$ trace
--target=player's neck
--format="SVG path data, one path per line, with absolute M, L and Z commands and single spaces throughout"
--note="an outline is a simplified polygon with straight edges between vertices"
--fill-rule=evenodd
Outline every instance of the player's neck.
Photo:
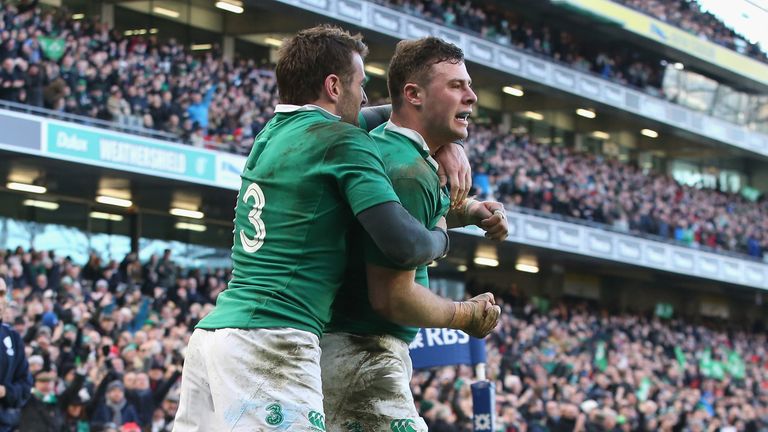
M 414 130 L 422 136 L 430 150 L 430 154 L 434 154 L 438 150 L 440 146 L 436 146 L 431 143 L 435 142 L 429 135 L 428 130 L 425 125 L 417 115 L 411 115 L 394 111 L 391 115 L 390 121 L 398 126 Z
M 337 109 L 337 105 L 329 101 L 323 99 L 319 99 L 308 104 L 314 105 L 324 109 L 325 110 L 330 113 L 338 116 L 339 114 Z

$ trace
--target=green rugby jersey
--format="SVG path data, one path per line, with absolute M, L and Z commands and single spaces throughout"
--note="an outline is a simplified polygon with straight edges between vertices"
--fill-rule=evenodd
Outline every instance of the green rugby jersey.
M 437 163 L 430 155 L 425 140 L 416 132 L 389 122 L 371 131 L 370 135 L 378 145 L 389 177 L 402 204 L 411 215 L 431 230 L 449 209 L 450 201 L 445 189 L 441 188 L 437 172 Z M 392 335 L 410 344 L 419 328 L 398 325 L 387 320 L 373 311 L 368 298 L 365 263 L 369 262 L 384 267 L 406 270 L 414 269 L 398 267 L 382 254 L 358 223 L 353 229 L 346 277 L 333 305 L 332 319 L 325 332 L 345 332 L 359 334 Z M 415 269 L 415 281 L 425 287 L 429 286 L 427 267 L 422 266 Z
M 399 201 L 385 172 L 378 148 L 365 131 L 342 121 L 336 116 L 318 107 L 308 106 L 277 105 L 275 116 L 257 136 L 243 172 L 235 212 L 233 254 L 233 276 L 227 288 L 218 296 L 215 309 L 196 326 L 203 329 L 288 327 L 311 332 L 319 336 L 329 319 L 332 302 L 342 283 L 347 262 L 348 232 L 357 213 L 384 202 Z

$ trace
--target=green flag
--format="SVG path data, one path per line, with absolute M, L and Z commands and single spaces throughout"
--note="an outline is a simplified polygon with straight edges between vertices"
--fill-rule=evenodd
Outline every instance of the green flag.
M 734 350 L 729 352 L 726 366 L 729 373 L 733 378 L 738 379 L 744 379 L 745 375 L 745 365 L 743 360 L 739 354 Z
M 712 374 L 712 369 L 713 363 L 711 359 L 711 349 L 707 347 L 701 354 L 699 364 L 700 373 L 706 377 L 710 377 Z
M 601 370 L 599 371 L 604 371 L 607 367 L 607 363 L 606 346 L 605 342 L 601 341 L 597 343 L 596 348 L 594 360 L 594 364 Z
M 676 358 L 678 362 L 682 369 L 685 369 L 687 366 L 687 361 L 684 353 L 681 347 L 680 346 L 676 346 L 674 350 Z
M 712 361 L 711 371 L 711 375 L 713 379 L 714 378 L 718 380 L 722 380 L 725 376 L 725 369 L 723 363 L 718 361 Z
M 657 303 L 655 309 L 655 315 L 661 318 L 667 319 L 672 318 L 674 311 L 672 304 L 662 303 Z
M 639 388 L 636 393 L 637 398 L 641 401 L 646 401 L 650 392 L 651 386 L 651 381 L 648 377 L 644 377 L 641 382 Z
M 64 53 L 66 48 L 66 44 L 64 38 L 55 38 L 43 36 L 39 36 L 38 40 L 45 56 L 51 60 L 58 61 L 62 57 Z

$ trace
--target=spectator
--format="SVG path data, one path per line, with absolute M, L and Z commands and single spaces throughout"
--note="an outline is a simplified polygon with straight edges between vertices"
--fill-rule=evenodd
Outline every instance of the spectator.
M 20 425 L 22 414 L 22 409 L 29 399 L 32 384 L 25 353 L 24 345 L 19 334 L 6 324 L 2 322 L 6 311 L 8 293 L 5 281 L 5 275 L 0 274 L 0 339 L 3 345 L 0 349 L 0 432 L 10 432 Z
M 139 423 L 139 418 L 134 405 L 125 398 L 125 388 L 122 382 L 118 380 L 114 380 L 107 385 L 106 390 L 106 395 L 105 399 L 99 402 L 93 416 L 93 422 L 103 424 L 110 423 L 121 426 L 127 423 Z
M 48 368 L 44 368 L 35 373 L 32 397 L 23 409 L 20 427 L 22 431 L 36 432 L 63 431 L 66 423 L 66 415 L 65 411 L 76 399 L 83 386 L 87 369 L 78 370 L 76 379 L 62 392 L 57 394 L 56 388 L 57 382 L 57 375 L 55 370 Z
M 2 63 L 2 69 L 0 69 L 0 99 L 2 99 L 14 102 L 19 102 L 21 91 L 24 85 L 24 81 L 22 73 L 19 66 L 24 60 L 11 58 L 6 58 Z
M 204 129 L 208 127 L 208 122 L 209 108 L 212 101 L 214 93 L 216 90 L 216 85 L 210 85 L 206 91 L 204 96 L 199 93 L 194 93 L 192 97 L 192 102 L 187 109 L 190 119 Z

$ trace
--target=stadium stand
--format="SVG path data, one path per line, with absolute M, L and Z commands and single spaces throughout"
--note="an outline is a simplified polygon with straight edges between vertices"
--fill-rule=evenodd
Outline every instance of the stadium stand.
M 160 41 L 155 37 L 126 37 L 94 21 L 69 19 L 63 10 L 20 9 L 6 2 L 2 10 L 4 26 L 0 54 L 0 98 L 120 123 L 165 131 L 195 146 L 247 154 L 253 138 L 272 115 L 277 99 L 275 80 L 271 68 L 243 60 L 229 64 L 215 50 L 197 58 L 175 40 Z M 591 155 L 578 155 L 569 150 L 539 145 L 528 138 L 476 128 L 470 139 L 480 192 L 511 204 L 675 240 L 683 244 L 744 253 L 760 259 L 767 244 L 764 202 L 754 203 L 736 195 L 682 186 L 666 176 L 646 177 L 637 167 Z M 625 64 L 618 57 L 597 52 L 590 61 L 581 55 L 571 34 L 554 35 L 549 28 L 534 29 L 505 21 L 510 43 L 560 59 L 611 78 L 616 64 L 623 63 L 622 75 L 638 86 L 646 87 L 660 71 L 640 63 Z M 452 26 L 466 27 L 492 38 L 486 16 L 500 16 L 471 7 L 471 3 L 400 2 L 393 5 Z M 59 34 L 66 37 L 68 47 L 58 62 L 46 60 L 39 42 L 27 35 Z M 541 167 L 541 172 L 520 169 L 521 156 Z M 577 176 L 562 175 L 561 170 L 590 174 Z M 559 164 L 552 163 L 553 157 L 562 159 Z
M 734 301 L 732 321 L 656 317 L 604 301 L 585 303 L 575 299 L 542 301 L 498 284 L 483 288 L 498 293 L 504 308 L 503 323 L 488 340 L 490 377 L 497 384 L 498 431 L 768 431 L 768 347 L 763 327 L 745 328 Z M 24 336 L 31 371 L 41 389 L 53 378 L 57 401 L 49 410 L 66 431 L 170 431 L 178 400 L 178 384 L 186 343 L 196 323 L 209 312 L 229 278 L 229 268 L 182 268 L 170 252 L 141 262 L 133 252 L 121 260 L 103 259 L 113 252 L 98 248 L 82 263 L 49 251 L 17 249 L 0 252 L 0 277 L 6 278 L 12 302 L 2 319 Z M 246 60 L 224 61 L 220 45 L 200 55 L 178 40 L 155 36 L 128 36 L 89 17 L 75 20 L 66 9 L 3 0 L 0 10 L 0 96 L 1 100 L 54 110 L 42 115 L 66 113 L 125 127 L 139 135 L 149 129 L 186 144 L 243 155 L 248 153 L 254 137 L 271 117 L 277 98 L 271 64 Z M 753 201 L 739 194 L 683 185 L 668 175 L 590 151 L 540 142 L 529 127 L 503 127 L 495 121 L 473 127 L 466 144 L 474 172 L 475 193 L 500 200 L 512 209 L 707 250 L 726 252 L 757 266 L 768 245 L 768 209 L 765 198 Z M 377 3 L 497 42 L 666 99 L 662 55 L 617 44 L 596 44 L 582 39 L 584 34 L 556 23 L 532 23 L 511 9 L 468 0 L 372 0 Z M 475 379 L 469 367 L 448 367 L 415 374 L 412 385 L 419 409 L 434 431 L 463 432 L 472 430 L 469 385 Z M 686 0 L 616 0 L 621 3 L 760 61 L 768 61 L 762 50 Z M 731 296 L 737 293 L 762 308 L 762 294 L 718 282 L 701 290 Z M 47 36 L 63 36 L 66 48 L 56 61 L 45 54 L 40 40 Z M 683 282 L 642 273 L 643 283 L 672 290 Z M 29 405 L 21 431 L 37 430 L 35 406 Z M 704 277 L 685 283 L 705 286 Z M 548 258 L 559 266 L 563 254 Z M 603 290 L 615 288 L 601 280 Z M 630 266 L 610 270 L 620 274 Z
M 257 65 L 252 61 L 238 60 L 233 63 L 223 61 L 219 48 L 195 58 L 188 48 L 171 39 L 161 41 L 155 36 L 126 36 L 90 19 L 70 20 L 65 9 L 41 9 L 33 4 L 20 8 L 4 0 L 1 13 L 3 24 L 0 49 L 0 99 L 167 132 L 192 145 L 219 148 L 242 154 L 247 153 L 250 141 L 270 116 L 270 110 L 276 100 L 274 79 L 268 65 Z M 581 40 L 578 32 L 553 25 L 533 24 L 507 9 L 500 10 L 477 6 L 470 2 L 423 1 L 378 2 L 444 25 L 472 32 L 504 45 L 510 45 L 567 64 L 572 67 L 624 85 L 635 87 L 655 96 L 664 97 L 662 56 L 623 44 L 602 44 Z M 67 46 L 60 58 L 53 60 L 44 54 L 40 38 L 51 36 L 65 37 Z M 713 18 L 687 7 L 688 16 Z M 763 53 L 759 48 L 749 44 L 749 52 Z M 685 18 L 683 22 L 699 22 L 703 19 Z M 731 35 L 729 40 L 743 40 Z M 726 28 L 718 21 L 718 28 Z
M 62 9 L 41 10 L 35 7 L 19 8 L 4 0 L 1 14 L 4 27 L 1 32 L 0 57 L 0 99 L 43 107 L 57 111 L 111 121 L 125 125 L 165 131 L 195 146 L 216 148 L 246 155 L 254 136 L 267 121 L 276 102 L 276 87 L 272 71 L 244 59 L 233 64 L 222 61 L 221 56 L 213 52 L 201 57 L 193 57 L 188 49 L 173 39 L 160 41 L 155 37 L 126 37 L 102 24 L 89 20 L 74 20 Z M 53 35 L 66 39 L 66 49 L 56 62 L 45 56 L 38 38 Z
M 747 38 L 728 27 L 714 15 L 701 9 L 701 7 L 691 1 L 679 0 L 650 1 L 646 0 L 616 0 L 620 3 L 644 12 L 658 19 L 677 26 L 698 36 L 763 62 L 768 62 L 768 57 L 759 44 L 749 42 Z
M 458 28 L 478 34 L 503 44 L 511 44 L 562 60 L 567 59 L 575 50 L 575 46 L 561 43 L 571 35 L 552 37 L 550 28 L 535 28 L 521 22 L 520 18 L 507 10 L 478 2 L 454 0 L 374 0 L 378 3 L 394 7 L 415 15 L 452 27 Z M 758 44 L 751 43 L 743 36 L 735 32 L 710 13 L 702 11 L 699 5 L 687 0 L 617 0 L 615 1 L 641 11 L 692 33 L 698 36 L 759 60 L 766 62 L 768 58 Z M 566 54 L 553 47 L 558 45 L 566 49 Z
M 586 152 L 579 153 L 569 148 L 539 144 L 523 129 L 515 133 L 504 133 L 489 127 L 474 127 L 466 144 L 474 170 L 474 184 L 479 196 L 496 198 L 511 207 L 532 208 L 543 212 L 610 225 L 615 229 L 655 235 L 690 246 L 742 252 L 756 258 L 762 258 L 766 245 L 766 200 L 753 202 L 737 194 L 721 192 L 715 189 L 703 189 L 682 185 L 669 176 L 646 171 L 634 165 Z
M 758 431 L 768 426 L 768 381 L 763 371 L 768 363 L 765 334 L 757 329 L 742 329 L 733 323 L 669 320 L 638 314 L 607 312 L 579 302 L 534 302 L 514 290 L 499 295 L 504 308 L 502 323 L 488 340 L 490 377 L 501 390 L 496 398 L 501 431 L 636 431 L 675 430 L 712 431 L 730 427 L 740 431 Z M 142 263 L 131 253 L 121 261 L 101 262 L 98 253 L 82 264 L 44 251 L 17 250 L 0 252 L 0 276 L 7 278 L 13 301 L 4 318 L 25 338 L 31 371 L 39 381 L 55 372 L 55 395 L 77 394 L 56 408 L 56 416 L 72 431 L 82 421 L 94 431 L 169 431 L 178 400 L 177 389 L 183 350 L 196 322 L 211 310 L 217 294 L 226 287 L 227 269 L 192 270 L 179 268 L 169 253 Z M 420 410 L 434 431 L 470 431 L 471 399 L 468 391 L 473 372 L 468 367 L 449 367 L 415 374 L 412 385 Z M 109 409 L 111 396 L 120 401 L 120 392 L 127 405 L 134 407 L 136 427 L 125 421 L 114 425 L 115 413 Z M 21 430 L 36 430 L 32 424 L 21 424 Z
M 765 333 L 710 323 L 706 325 L 634 314 L 608 314 L 584 303 L 563 302 L 541 310 L 519 295 L 503 296 L 504 310 L 502 323 L 489 339 L 489 371 L 499 389 L 496 401 L 500 419 L 496 430 L 506 432 L 543 431 L 760 431 L 768 424 L 768 403 L 765 376 Z M 471 398 L 468 393 L 473 371 L 463 366 L 418 373 L 411 384 L 424 416 L 430 423 L 430 430 L 445 432 L 471 431 Z

